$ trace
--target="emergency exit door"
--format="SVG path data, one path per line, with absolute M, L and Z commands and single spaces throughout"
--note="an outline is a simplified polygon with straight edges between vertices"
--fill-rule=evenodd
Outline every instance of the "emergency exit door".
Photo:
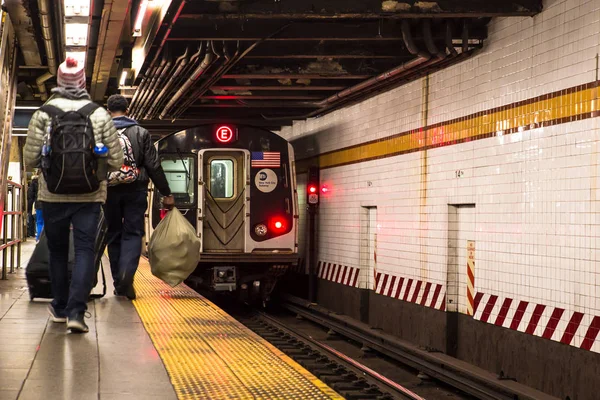
M 248 157 L 246 151 L 218 150 L 206 150 L 199 153 L 199 174 L 202 188 L 200 202 L 202 206 L 199 211 L 200 215 L 203 252 L 243 252 L 245 248 L 246 196 L 247 198 L 245 177 L 248 166 Z

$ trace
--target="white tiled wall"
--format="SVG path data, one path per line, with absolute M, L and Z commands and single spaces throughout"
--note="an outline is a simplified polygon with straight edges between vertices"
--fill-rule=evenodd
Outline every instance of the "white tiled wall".
M 600 119 L 594 118 L 430 150 L 425 158 L 421 152 L 322 170 L 321 177 L 330 190 L 322 199 L 320 210 L 319 259 L 354 266 L 359 264 L 360 211 L 362 206 L 378 206 L 377 268 L 379 272 L 445 285 L 447 275 L 448 204 L 475 203 L 477 256 L 475 291 L 504 298 L 509 298 L 566 309 L 565 318 L 575 312 L 585 313 L 584 323 L 600 313 L 600 136 Z M 430 76 L 429 125 L 597 80 L 596 56 L 600 51 L 600 0 L 555 0 L 544 2 L 545 11 L 533 18 L 504 18 L 491 21 L 485 48 L 476 57 Z M 421 101 L 423 81 L 419 80 L 351 107 L 283 129 L 280 134 L 290 140 L 315 133 L 320 153 L 399 133 L 422 126 Z M 499 311 L 498 303 L 492 313 L 491 323 Z M 428 174 L 420 174 L 426 161 Z M 456 170 L 464 171 L 464 176 L 456 178 Z M 426 198 L 421 198 L 423 185 L 427 190 Z M 515 300 L 511 307 L 512 314 L 519 303 Z M 565 322 L 556 328 L 565 330 Z

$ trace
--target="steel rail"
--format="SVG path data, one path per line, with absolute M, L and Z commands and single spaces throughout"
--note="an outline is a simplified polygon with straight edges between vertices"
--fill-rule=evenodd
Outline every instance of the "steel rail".
M 314 304 L 310 304 L 306 300 L 287 295 L 284 296 L 281 306 L 298 315 L 330 329 L 338 334 L 362 344 L 366 347 L 420 371 L 429 376 L 482 400 L 503 400 L 526 399 L 535 400 L 556 398 L 515 382 L 505 381 L 501 384 L 497 382 L 493 378 L 475 374 L 464 367 L 452 363 L 448 360 L 444 360 L 445 356 L 434 355 L 409 344 L 401 341 L 391 335 L 370 329 L 364 324 L 331 313 Z M 456 363 L 462 363 L 459 359 Z
M 308 335 L 291 329 L 276 319 L 262 312 L 257 312 L 258 317 L 264 320 L 271 325 L 293 337 L 297 337 L 303 341 L 315 347 L 322 352 L 326 353 L 329 358 L 333 358 L 336 362 L 342 364 L 347 368 L 355 370 L 358 374 L 362 374 L 369 377 L 379 385 L 384 387 L 388 390 L 398 393 L 403 398 L 414 400 L 423 400 L 425 399 L 401 385 L 393 381 L 340 352 L 327 345 L 322 343 Z

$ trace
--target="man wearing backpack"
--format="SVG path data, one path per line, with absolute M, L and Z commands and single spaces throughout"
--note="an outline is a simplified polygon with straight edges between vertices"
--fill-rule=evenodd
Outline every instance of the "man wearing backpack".
M 128 108 L 127 100 L 122 95 L 114 95 L 109 97 L 107 107 L 113 118 L 114 123 L 119 132 L 121 145 L 125 154 L 124 164 L 118 172 L 112 173 L 109 177 L 109 186 L 106 207 L 106 213 L 108 224 L 108 251 L 116 295 L 125 296 L 132 300 L 136 297 L 133 285 L 134 276 L 138 266 L 142 248 L 142 241 L 144 234 L 144 217 L 147 207 L 147 191 L 150 178 L 163 197 L 163 205 L 167 208 L 172 208 L 175 203 L 159 158 L 148 131 L 140 126 L 134 119 L 129 118 L 125 115 Z
M 48 241 L 50 278 L 54 298 L 48 309 L 54 322 L 67 322 L 67 328 L 74 332 L 81 333 L 89 331 L 84 316 L 96 273 L 94 247 L 102 204 L 106 201 L 107 191 L 106 176 L 97 176 L 99 157 L 93 151 L 102 148 L 107 171 L 117 170 L 123 164 L 123 154 L 119 143 L 116 129 L 107 111 L 92 103 L 87 91 L 84 67 L 71 57 L 58 67 L 57 88 L 53 89 L 53 96 L 33 115 L 29 125 L 24 154 L 25 164 L 34 167 L 41 167 L 42 173 L 39 178 L 39 189 L 37 201 L 42 202 L 45 230 Z M 69 284 L 68 257 L 71 225 L 73 230 L 75 257 L 70 286 Z

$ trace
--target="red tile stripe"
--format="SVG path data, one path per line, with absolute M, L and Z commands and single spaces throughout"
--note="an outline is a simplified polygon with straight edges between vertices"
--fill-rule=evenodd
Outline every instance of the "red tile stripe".
M 581 348 L 589 351 L 592 347 L 600 330 L 600 316 L 595 316 L 592 321 L 588 329 L 584 339 L 582 343 Z
M 561 343 L 570 344 L 577 330 L 580 325 L 583 318 L 584 314 L 579 312 L 575 312 L 572 316 L 566 329 L 566 330 L 561 339 Z
M 425 304 L 432 285 L 430 282 L 427 282 L 425 288 L 420 304 L 420 305 L 424 306 Z
M 529 304 L 529 303 L 524 301 L 520 301 L 519 305 L 516 311 L 510 326 L 510 329 L 514 330 L 518 330 L 518 328 L 521 322 L 524 315 L 526 309 Z
M 562 316 L 565 310 L 560 308 L 555 308 L 553 311 L 549 321 L 542 335 L 543 338 L 547 339 L 551 339 Z
M 508 298 L 506 298 L 503 303 L 499 314 L 497 318 L 496 317 L 495 325 L 500 326 L 502 326 L 505 320 L 509 310 L 512 303 L 512 299 Z
M 474 316 L 477 311 L 479 304 L 483 296 L 483 293 L 479 292 L 475 294 L 474 305 L 473 310 Z
M 390 284 L 389 287 L 387 294 L 388 297 L 391 297 L 393 291 L 396 278 L 396 276 L 392 276 L 392 279 Z M 385 284 L 383 288 L 384 290 L 385 288 Z
M 498 297 L 496 296 L 491 296 L 485 307 L 485 308 L 481 317 L 481 321 L 486 322 L 487 322 L 491 313 L 496 302 Z
M 526 330 L 526 333 L 530 334 L 534 334 L 535 331 L 538 325 L 540 319 L 546 306 L 538 304 L 535 308 L 532 317 Z

